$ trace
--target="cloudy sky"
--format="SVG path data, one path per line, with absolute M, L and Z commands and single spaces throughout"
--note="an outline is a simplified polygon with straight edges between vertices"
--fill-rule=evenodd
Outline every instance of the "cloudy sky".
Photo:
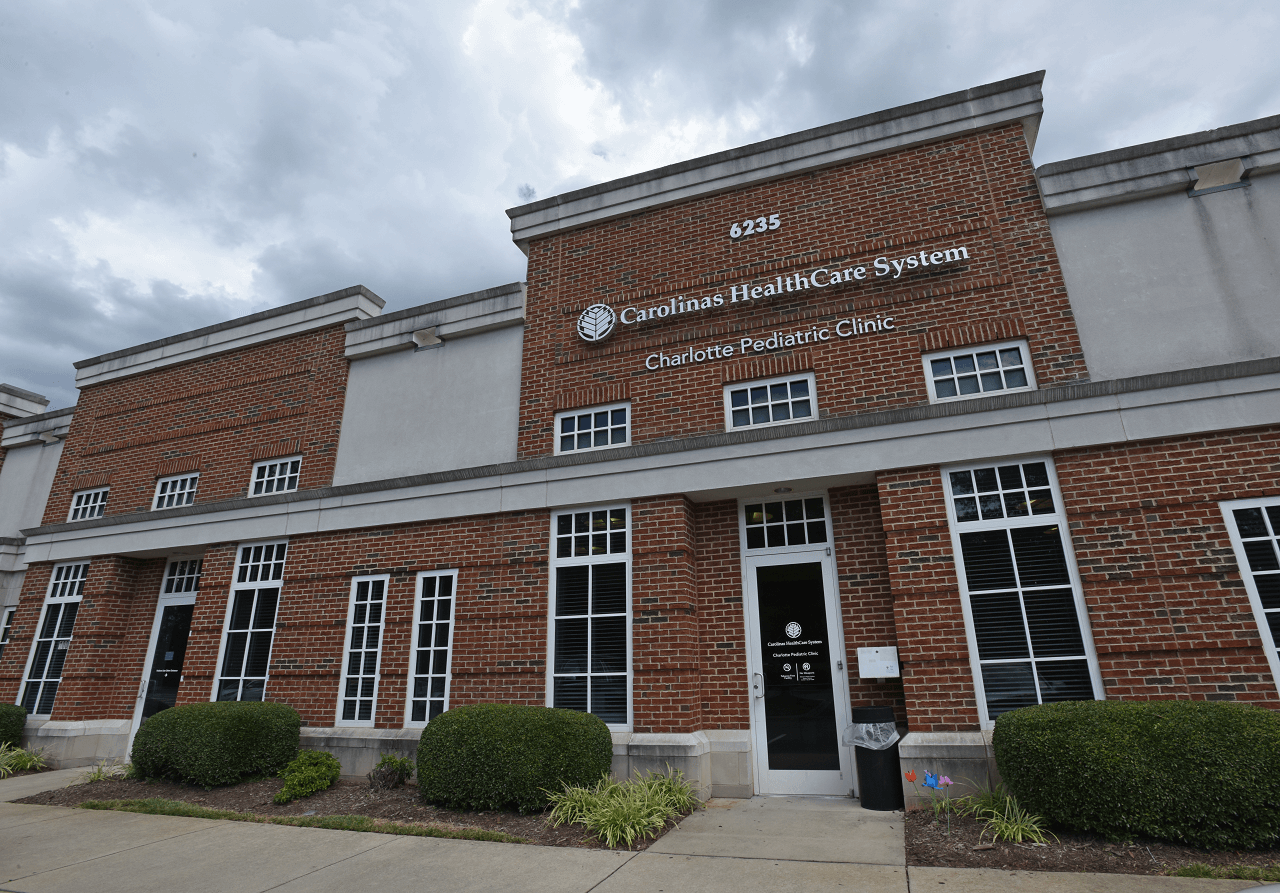
M 524 258 L 511 242 L 505 208 L 629 173 L 1044 68 L 1045 117 L 1034 157 L 1042 163 L 1280 113 L 1280 5 L 1269 0 L 1197 2 L 955 2 L 779 0 L 378 2 L 206 0 L 82 2 L 15 0 L 0 5 L 0 380 L 45 394 L 59 407 L 75 402 L 72 361 L 362 282 L 386 299 L 390 311 L 523 278 Z

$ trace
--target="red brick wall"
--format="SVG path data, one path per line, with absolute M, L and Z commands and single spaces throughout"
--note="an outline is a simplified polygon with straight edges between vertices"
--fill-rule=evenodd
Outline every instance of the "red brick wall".
M 336 325 L 288 338 L 83 388 L 44 516 L 45 525 L 66 521 L 74 490 L 110 484 L 107 515 L 150 509 L 158 476 L 194 470 L 201 472 L 196 502 L 206 502 L 247 495 L 253 460 L 261 455 L 303 454 L 299 489 L 328 486 L 332 481 L 347 375 L 344 326 Z
M 749 727 L 749 691 L 738 513 L 738 505 L 735 499 L 695 505 L 697 573 L 696 581 L 700 632 L 702 729 L 745 729 Z
M 640 442 L 723 430 L 722 384 L 770 372 L 768 362 L 737 369 L 737 359 L 647 371 L 644 358 L 657 350 L 674 355 L 687 348 L 836 323 L 841 318 L 894 315 L 896 332 L 843 339 L 778 352 L 792 368 L 813 368 L 821 414 L 837 416 L 926 402 L 927 395 L 920 355 L 922 350 L 1026 334 L 1041 386 L 1076 381 L 1087 374 L 1021 126 L 1011 126 L 704 198 L 532 242 L 530 250 L 520 425 L 519 456 L 550 454 L 554 410 L 604 394 L 633 401 L 632 440 Z M 868 279 L 768 300 L 751 310 L 736 305 L 617 329 L 608 341 L 588 346 L 574 334 L 578 315 L 589 303 L 606 303 L 618 310 L 661 303 L 678 296 L 729 295 L 729 285 L 757 284 L 824 266 L 839 268 L 958 244 L 968 246 L 972 259 L 962 267 L 905 275 L 895 281 Z M 727 230 L 734 220 L 777 212 L 784 225 L 776 231 L 731 242 Z

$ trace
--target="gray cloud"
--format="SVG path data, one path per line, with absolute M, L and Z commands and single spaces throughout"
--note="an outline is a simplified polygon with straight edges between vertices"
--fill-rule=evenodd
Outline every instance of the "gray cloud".
M 686 158 L 1046 67 L 1046 115 L 1035 157 L 1044 162 L 1280 112 L 1277 12 L 1267 4 L 968 2 L 700 2 L 637 4 L 481 0 L 468 4 L 277 2 L 95 4 L 83 1 L 0 5 L 0 285 L 0 379 L 72 403 L 72 361 L 361 282 L 399 307 L 517 279 L 524 259 L 510 242 L 505 207 Z

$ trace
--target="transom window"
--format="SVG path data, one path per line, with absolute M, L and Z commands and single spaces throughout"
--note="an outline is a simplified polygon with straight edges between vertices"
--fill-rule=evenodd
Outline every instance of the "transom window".
M 448 709 L 450 681 L 450 656 L 457 571 L 419 574 L 415 611 L 414 632 L 410 670 L 411 676 L 408 718 L 410 724 L 423 724 Z
M 629 721 L 630 642 L 629 629 L 630 608 L 628 570 L 627 508 L 621 506 L 559 514 L 553 519 L 553 535 L 556 541 L 552 597 L 552 655 L 551 706 L 593 713 L 608 723 L 622 725 Z
M 744 504 L 743 508 L 747 549 L 756 549 L 824 543 L 828 541 L 825 511 L 825 500 L 820 496 L 804 499 L 797 499 Z
M 103 517 L 109 493 L 109 488 L 104 487 L 76 492 L 73 496 L 72 505 L 68 517 L 68 521 L 75 521 Z
M 286 554 L 287 542 L 242 546 L 237 561 L 230 607 L 228 611 L 220 672 L 216 683 L 215 696 L 217 700 L 264 701 L 272 642 Z
M 556 453 L 564 453 L 629 445 L 629 405 L 624 403 L 585 410 L 578 410 L 557 414 L 555 418 L 557 435 Z
M 56 565 L 53 569 L 37 634 L 33 644 L 21 702 L 32 716 L 50 716 L 61 679 L 89 567 L 88 563 Z
M 297 491 L 301 457 L 292 457 L 283 459 L 263 461 L 255 464 L 253 468 L 250 496 L 255 496 L 283 492 Z
M 203 562 L 202 559 L 174 560 L 169 564 L 164 584 L 164 593 L 181 593 L 198 591 Z
M 193 504 L 199 477 L 199 473 L 158 479 L 152 508 L 155 510 Z
M 1235 527 L 1233 541 L 1241 573 L 1249 593 L 1274 678 L 1280 679 L 1280 654 L 1277 650 L 1277 644 L 1280 640 L 1280 501 L 1271 499 L 1242 506 L 1235 502 L 1230 514 Z
M 346 661 L 343 668 L 339 706 L 339 721 L 345 724 L 372 724 L 375 707 L 386 590 L 389 577 L 357 578 L 353 580 L 345 651 Z
M 816 416 L 813 375 L 809 373 L 801 376 L 775 379 L 738 385 L 730 385 L 725 388 L 725 402 L 728 430 L 807 420 Z
M 1101 691 L 1100 677 L 1063 517 L 1054 507 L 1052 471 L 1044 461 L 951 470 L 946 476 L 952 508 L 952 536 L 971 638 L 983 725 L 988 725 L 1003 713 L 1024 706 L 1058 701 L 1094 699 Z M 988 488 L 990 510 L 975 493 Z M 1042 483 L 1043 496 L 1036 493 Z
M 1034 388 L 1026 342 L 1019 341 L 956 352 L 925 355 L 924 361 L 932 402 L 980 396 L 991 392 Z

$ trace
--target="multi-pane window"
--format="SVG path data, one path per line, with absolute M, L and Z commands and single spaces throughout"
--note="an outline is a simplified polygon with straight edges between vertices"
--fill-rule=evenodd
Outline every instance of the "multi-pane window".
M 104 488 L 80 491 L 73 494 L 72 504 L 68 517 L 68 521 L 75 521 L 103 517 L 109 493 L 109 488 Z
M 269 460 L 257 463 L 253 467 L 250 495 L 253 496 L 295 491 L 298 487 L 298 483 L 301 460 L 298 456 L 275 460 Z
M 1280 501 L 1271 499 L 1244 505 L 1233 504 L 1229 514 L 1234 523 L 1233 540 L 1238 562 L 1258 621 L 1263 642 L 1274 673 L 1280 666 L 1276 644 L 1280 641 Z
M 1039 703 L 1094 699 L 1101 690 L 1089 627 L 1075 573 L 1064 516 L 1057 510 L 1052 471 L 1047 462 L 1035 461 L 950 470 L 945 476 L 951 503 L 952 535 L 968 618 L 984 725 L 1010 710 Z
M 17 610 L 15 606 L 3 609 L 3 619 L 0 623 L 0 656 L 2 656 L 6 645 L 10 637 L 12 622 Z
M 814 379 L 812 373 L 801 376 L 775 379 L 725 387 L 725 402 L 728 430 L 807 420 L 816 416 L 814 397 Z
M 998 391 L 1028 389 L 1034 386 L 1029 363 L 1028 350 L 1025 342 L 1012 342 L 956 352 L 925 355 L 924 360 L 932 400 L 937 401 L 977 396 Z
M 287 546 L 285 542 L 241 546 L 235 571 L 230 609 L 228 613 L 220 671 L 215 690 L 216 700 L 264 701 L 268 669 Z
M 173 560 L 169 565 L 164 583 L 163 592 L 167 594 L 174 593 L 194 592 L 199 590 L 199 584 L 203 563 L 202 559 Z
M 457 571 L 421 573 L 418 580 L 410 671 L 410 686 L 408 706 L 408 723 L 421 725 L 448 709 L 450 674 L 450 653 Z
M 551 706 L 593 713 L 611 724 L 628 723 L 630 666 L 627 507 L 610 508 L 557 513 L 553 521 L 554 548 Z
M 824 543 L 828 541 L 825 511 L 825 500 L 821 497 L 744 504 L 743 508 L 747 548 L 756 549 Z
M 193 504 L 199 477 L 199 473 L 169 477 L 158 480 L 152 508 L 156 510 Z
M 60 682 L 82 596 L 89 563 L 55 565 L 53 570 L 41 618 L 33 645 L 21 701 L 31 715 L 48 716 L 51 712 Z
M 557 436 L 556 453 L 565 453 L 609 447 L 626 446 L 629 442 L 629 407 L 626 403 L 583 410 L 578 410 L 557 414 L 555 419 Z
M 339 721 L 344 724 L 372 724 L 375 705 L 387 583 L 389 577 L 354 578 L 352 587 L 345 652 L 346 658 L 342 673 L 338 711 Z

